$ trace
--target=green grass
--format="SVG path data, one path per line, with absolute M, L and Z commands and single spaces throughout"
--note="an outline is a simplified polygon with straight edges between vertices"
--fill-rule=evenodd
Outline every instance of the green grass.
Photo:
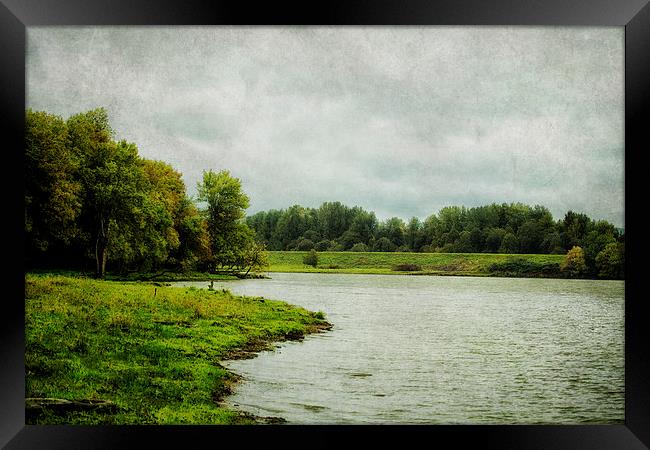
M 45 274 L 26 274 L 25 279 L 26 397 L 112 401 L 117 407 L 117 411 L 102 411 L 54 413 L 46 409 L 42 413 L 27 416 L 27 424 L 213 424 L 251 423 L 254 419 L 222 407 L 218 402 L 229 390 L 236 377 L 219 364 L 220 360 L 272 347 L 271 342 L 298 338 L 327 327 L 322 312 L 314 313 L 282 302 L 260 298 L 234 296 L 226 290 L 213 291 L 138 283 L 104 281 Z
M 267 271 L 276 272 L 358 273 L 379 274 L 405 274 L 494 276 L 560 276 L 559 265 L 565 255 L 529 254 L 525 255 L 474 253 L 457 253 L 343 252 L 318 252 L 318 264 L 316 268 L 303 264 L 303 257 L 309 252 L 289 251 L 270 251 L 269 256 L 270 265 Z M 395 270 L 400 265 L 417 265 L 421 269 L 416 271 L 405 271 Z M 527 264 L 516 264 L 523 261 Z

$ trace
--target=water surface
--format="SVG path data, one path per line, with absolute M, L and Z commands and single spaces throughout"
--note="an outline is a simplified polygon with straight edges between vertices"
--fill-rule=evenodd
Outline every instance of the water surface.
M 223 362 L 229 368 L 245 378 L 228 400 L 229 406 L 261 416 L 279 416 L 294 424 L 403 423 L 455 424 L 592 423 L 622 423 L 624 419 L 624 282 L 616 281 L 382 275 L 271 273 L 272 278 L 215 283 L 215 288 L 228 288 L 234 293 L 282 300 L 316 311 L 323 311 L 334 326 L 330 332 L 308 336 L 304 341 L 282 343 L 274 352 L 262 352 L 254 359 Z M 207 287 L 207 282 L 175 284 Z

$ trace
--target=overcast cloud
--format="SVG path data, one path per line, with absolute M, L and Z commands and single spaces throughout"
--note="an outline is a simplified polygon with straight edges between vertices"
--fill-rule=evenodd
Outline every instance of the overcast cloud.
M 424 218 L 447 205 L 479 206 L 497 201 L 547 205 L 557 220 L 571 209 L 624 227 L 624 28 L 541 27 L 29 27 L 27 31 L 27 106 L 64 116 L 104 106 L 119 137 L 137 144 L 143 157 L 164 160 L 181 172 L 191 195 L 204 169 L 227 169 L 241 181 L 252 202 L 248 212 L 300 205 L 316 207 L 325 201 L 337 201 L 375 211 L 380 220 L 391 216 Z

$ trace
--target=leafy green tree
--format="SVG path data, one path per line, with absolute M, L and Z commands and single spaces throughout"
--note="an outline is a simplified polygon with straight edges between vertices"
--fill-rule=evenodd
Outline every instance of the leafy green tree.
M 327 240 L 323 240 L 318 242 L 314 245 L 314 249 L 317 251 L 325 251 L 332 246 L 332 241 Z
M 42 253 L 58 243 L 68 245 L 79 233 L 77 220 L 81 211 L 81 186 L 77 174 L 79 163 L 78 159 L 67 144 L 68 138 L 68 130 L 66 122 L 62 118 L 43 112 L 35 112 L 28 108 L 26 113 L 25 132 L 25 230 L 30 254 L 35 250 L 40 259 Z
M 423 225 L 422 236 L 422 246 L 426 245 L 430 251 L 441 245 L 440 241 L 441 241 L 442 228 L 440 222 L 438 218 L 435 214 L 433 214 L 426 218 Z
M 603 250 L 599 252 L 595 259 L 595 263 L 598 270 L 598 276 L 602 278 L 615 279 L 620 279 L 624 277 L 624 244 L 616 242 L 611 242 L 605 246 Z
M 372 251 L 379 252 L 394 252 L 397 247 L 391 240 L 386 237 L 381 237 L 374 242 L 372 249 Z
M 350 249 L 351 252 L 368 252 L 369 250 L 368 246 L 364 243 L 361 242 L 354 244 Z
M 519 244 L 519 252 L 528 254 L 537 253 L 540 251 L 541 244 L 544 238 L 544 229 L 541 224 L 534 220 L 530 220 L 522 223 L 517 232 L 517 237 Z
M 552 254 L 561 254 L 565 253 L 562 243 L 561 237 L 559 232 L 555 231 L 555 227 L 547 232 L 544 237 L 540 246 L 541 253 Z
M 460 233 L 458 240 L 454 243 L 454 252 L 465 253 L 469 253 L 473 251 L 471 240 L 471 231 L 465 230 Z
M 186 197 L 179 203 L 178 221 L 177 230 L 179 238 L 179 248 L 171 254 L 178 261 L 179 267 L 182 271 L 187 271 L 208 264 L 211 260 L 211 248 L 208 230 L 206 221 L 201 215 L 197 207 L 190 199 Z
M 560 231 L 564 248 L 569 249 L 575 246 L 579 246 L 583 244 L 583 240 L 587 233 L 589 232 L 592 225 L 592 220 L 584 214 L 580 213 L 576 213 L 573 211 L 568 211 L 560 225 Z
M 281 250 L 282 248 L 280 240 L 279 240 L 275 231 L 283 212 L 280 210 L 267 210 L 265 221 L 268 232 L 268 236 L 266 236 L 266 240 L 261 242 L 266 242 L 267 247 L 271 250 Z
M 471 228 L 470 233 L 469 239 L 472 252 L 482 252 L 485 246 L 484 241 L 485 243 L 484 233 L 478 228 Z
M 596 257 L 608 244 L 617 242 L 618 233 L 615 227 L 610 223 L 601 220 L 593 223 L 589 232 L 582 239 L 583 247 L 585 254 L 585 260 L 590 273 L 593 275 L 597 274 L 599 270 L 596 263 Z
M 330 247 L 326 251 L 337 252 L 345 251 L 345 248 L 343 244 L 337 239 L 330 241 L 331 243 Z
M 110 247 L 115 250 L 115 244 L 126 241 L 135 231 L 146 223 L 144 217 L 136 213 L 145 207 L 145 196 L 143 192 L 144 179 L 136 145 L 122 141 L 117 143 L 109 142 L 98 146 L 95 152 L 88 152 L 89 160 L 82 169 L 82 177 L 85 195 L 84 210 L 91 218 L 93 225 L 89 231 L 94 245 L 94 254 L 96 262 L 96 276 L 101 278 L 105 276 Z M 125 245 L 117 250 L 126 251 Z
M 351 223 L 349 230 L 359 236 L 360 241 L 367 244 L 377 231 L 378 222 L 374 212 L 367 212 L 359 208 L 357 208 Z
M 485 243 L 485 247 L 488 252 L 494 253 L 498 252 L 502 244 L 503 237 L 505 236 L 506 232 L 503 228 L 497 228 L 491 228 L 487 233 Z
M 321 234 L 325 239 L 332 240 L 341 236 L 349 227 L 350 223 L 350 209 L 341 203 L 339 202 L 325 202 L 317 209 L 317 216 Z
M 313 242 L 317 242 L 321 240 L 321 236 L 320 236 L 319 232 L 313 229 L 308 229 L 308 230 L 304 232 L 303 236 L 304 238 L 312 241 Z
M 405 244 L 409 251 L 418 252 L 424 243 L 423 225 L 420 220 L 416 217 L 412 217 L 406 226 L 405 233 Z
M 318 263 L 318 257 L 317 252 L 313 249 L 311 249 L 308 254 L 306 254 L 303 258 L 303 263 L 306 265 L 313 266 L 311 267 L 316 267 Z
M 299 238 L 296 245 L 296 250 L 301 251 L 306 251 L 310 250 L 314 248 L 314 243 L 312 240 L 304 238 Z
M 185 186 L 179 173 L 165 162 L 141 159 L 144 181 L 142 188 L 143 200 L 141 206 L 132 212 L 132 220 L 116 226 L 126 228 L 123 234 L 129 234 L 129 239 L 124 239 L 120 248 L 111 248 L 111 254 L 116 256 L 112 258 L 125 264 L 135 265 L 141 271 L 157 270 L 161 266 L 169 265 L 173 266 L 179 264 L 176 253 L 180 246 L 180 236 L 179 232 L 185 206 Z
M 207 207 L 204 212 L 206 218 L 211 248 L 211 258 L 210 269 L 226 268 L 231 269 L 237 265 L 238 254 L 246 240 L 252 239 L 252 233 L 242 220 L 245 216 L 245 211 L 249 204 L 249 197 L 242 191 L 241 180 L 231 176 L 229 171 L 225 170 L 218 172 L 210 170 L 203 172 L 203 179 L 197 184 L 198 195 L 197 200 L 207 203 Z
M 244 276 L 247 276 L 250 271 L 259 271 L 263 270 L 269 266 L 268 254 L 263 243 L 258 242 L 254 239 L 249 239 L 241 254 L 240 265 L 247 269 Z
M 273 239 L 280 243 L 282 249 L 288 249 L 289 243 L 294 249 L 297 244 L 298 239 L 308 230 L 309 215 L 306 209 L 299 205 L 293 205 L 281 214 L 274 230 Z
M 351 230 L 347 230 L 342 234 L 338 240 L 341 244 L 344 250 L 348 250 L 356 243 L 362 240 L 361 236 L 356 232 Z
M 113 132 L 109 125 L 106 110 L 99 108 L 88 112 L 74 115 L 67 120 L 68 134 L 68 145 L 80 162 L 78 174 L 82 190 L 82 209 L 79 223 L 84 233 L 80 238 L 90 250 L 95 260 L 95 275 L 101 279 L 105 276 L 110 247 L 125 247 L 129 237 L 139 225 L 141 217 L 138 213 L 143 207 L 145 202 L 144 187 L 145 181 L 142 164 L 135 144 L 124 141 L 116 142 L 112 140 Z
M 582 248 L 578 246 L 574 246 L 571 250 L 568 251 L 563 262 L 562 262 L 560 266 L 561 270 L 567 273 L 573 277 L 578 277 L 584 275 L 587 271 L 587 265 L 586 267 L 584 252 Z
M 385 237 L 397 247 L 404 245 L 404 236 L 405 224 L 401 218 L 395 217 L 391 217 L 384 222 L 380 224 L 378 232 L 378 237 Z
M 500 249 L 499 248 L 499 253 L 513 254 L 518 253 L 519 249 L 519 244 L 516 236 L 512 232 L 507 232 L 503 237 Z

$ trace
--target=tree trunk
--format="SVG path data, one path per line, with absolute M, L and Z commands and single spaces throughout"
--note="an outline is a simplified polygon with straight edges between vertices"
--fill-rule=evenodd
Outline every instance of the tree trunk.
M 105 277 L 105 273 L 107 256 L 107 247 L 105 238 L 98 238 L 96 244 L 96 277 L 102 279 Z
M 100 227 L 96 241 L 95 253 L 96 265 L 96 277 L 102 279 L 105 277 L 105 273 L 107 257 L 108 231 L 108 226 L 105 227 L 104 217 L 102 216 L 100 220 Z

